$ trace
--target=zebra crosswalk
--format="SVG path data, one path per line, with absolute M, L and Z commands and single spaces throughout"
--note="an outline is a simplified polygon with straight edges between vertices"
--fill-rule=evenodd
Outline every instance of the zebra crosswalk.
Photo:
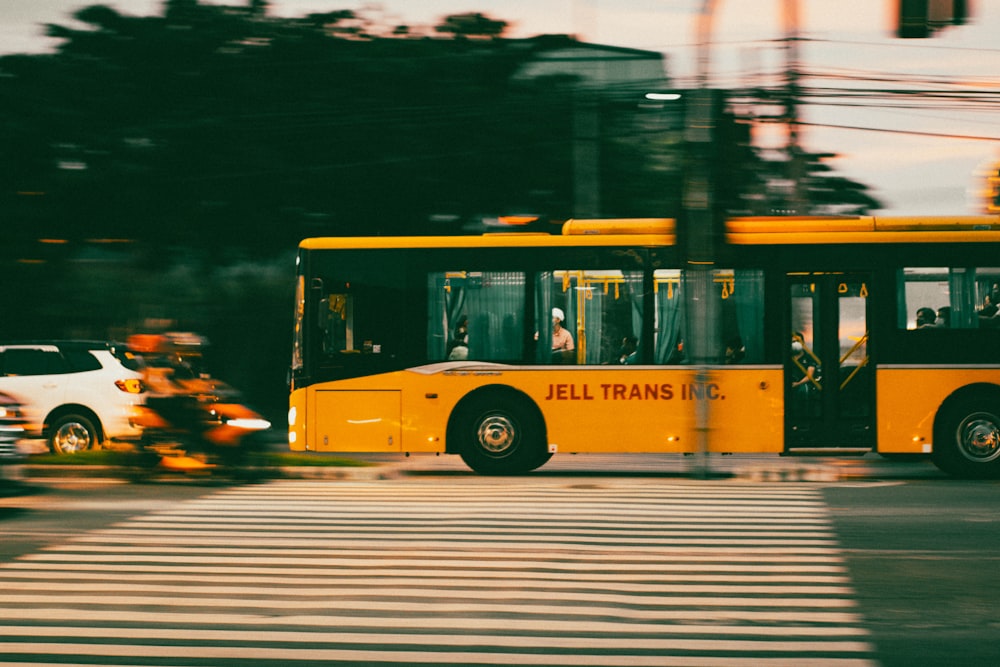
M 415 479 L 363 482 L 289 480 L 227 489 L 78 536 L 0 566 L 0 664 L 242 665 L 376 664 L 421 665 L 689 665 L 860 667 L 877 664 L 825 507 L 816 488 L 804 485 L 756 485 L 653 479 L 596 481 L 527 478 Z

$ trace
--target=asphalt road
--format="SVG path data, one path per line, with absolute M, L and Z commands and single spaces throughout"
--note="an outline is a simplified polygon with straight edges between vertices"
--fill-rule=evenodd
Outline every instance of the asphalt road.
M 1000 482 L 981 482 L 944 479 L 931 481 L 857 482 L 827 486 L 823 491 L 859 602 L 883 665 L 905 667 L 917 665 L 1000 665 L 1000 621 L 995 610 L 1000 596 L 1000 532 Z
M 50 478 L 31 480 L 20 492 L 0 499 L 0 576 L 9 582 L 0 604 L 5 616 L 0 660 L 75 662 L 79 643 L 107 642 L 133 665 L 181 659 L 176 645 L 195 645 L 191 664 L 289 664 L 267 651 L 276 648 L 316 664 L 370 664 L 408 654 L 397 663 L 460 664 L 480 658 L 521 664 L 1000 665 L 995 606 L 1000 590 L 995 573 L 1000 562 L 1000 483 L 950 480 L 921 462 L 889 463 L 877 460 L 760 463 L 756 459 L 715 465 L 715 479 L 693 478 L 681 463 L 631 457 L 568 457 L 524 478 L 479 478 L 448 457 L 413 458 L 381 465 L 383 479 L 366 470 L 354 479 L 288 480 L 238 487 L 174 477 L 139 486 L 98 479 Z M 368 618 L 341 644 L 276 635 L 273 642 L 250 654 L 237 630 L 248 614 L 236 614 L 240 589 L 211 593 L 185 580 L 171 585 L 169 597 L 114 598 L 128 569 L 74 570 L 74 563 L 131 562 L 154 584 L 181 552 L 187 569 L 201 567 L 198 552 L 226 578 L 255 559 L 278 559 L 252 589 L 293 591 L 329 586 L 330 608 L 313 599 L 302 611 L 301 632 L 315 631 L 324 616 Z M 217 645 L 186 640 L 182 629 L 198 627 L 194 619 L 229 618 Z M 154 656 L 149 637 L 177 630 L 159 620 L 161 611 L 184 616 L 180 635 Z M 127 635 L 105 640 L 75 637 L 117 626 L 115 612 L 140 619 L 114 631 Z M 395 626 L 401 618 L 426 618 L 445 629 L 422 628 L 420 639 Z M 545 649 L 504 648 L 511 633 L 545 645 Z M 47 619 L 38 609 L 68 606 L 78 618 Z M 518 590 L 534 590 L 554 608 L 539 612 Z M 559 632 L 518 630 L 539 614 Z M 286 532 L 282 522 L 305 521 L 319 507 L 323 521 Z M 229 559 L 227 550 L 254 549 L 268 545 L 259 555 Z M 291 611 L 263 607 L 249 616 L 276 618 Z M 755 568 L 762 568 L 763 584 L 777 589 L 754 592 Z M 792 482 L 764 481 L 776 467 Z M 536 580 L 564 570 L 571 572 L 542 586 Z M 248 539 L 248 525 L 265 532 L 266 540 Z M 25 595 L 8 598 L 10 581 L 25 589 Z M 456 599 L 455 580 L 474 582 Z M 811 581 L 813 571 L 830 566 L 834 573 Z M 329 556 L 315 562 L 317 544 L 329 547 Z M 586 576 L 572 569 L 577 559 L 589 564 Z M 465 610 L 456 618 L 445 611 L 456 604 Z M 832 466 L 837 478 L 817 474 Z M 427 553 L 422 565 L 408 562 Z M 800 618 L 783 618 L 789 608 Z

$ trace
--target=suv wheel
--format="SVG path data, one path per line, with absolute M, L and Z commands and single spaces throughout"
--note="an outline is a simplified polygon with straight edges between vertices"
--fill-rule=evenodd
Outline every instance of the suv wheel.
M 76 453 L 94 448 L 99 441 L 98 431 L 91 420 L 81 415 L 68 414 L 59 417 L 52 423 L 48 440 L 51 451 L 62 454 Z

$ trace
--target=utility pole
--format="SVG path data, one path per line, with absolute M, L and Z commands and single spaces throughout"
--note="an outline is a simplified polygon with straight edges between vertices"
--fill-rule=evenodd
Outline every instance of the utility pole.
M 797 215 L 808 214 L 809 197 L 805 183 L 805 158 L 801 145 L 799 132 L 798 101 L 800 96 L 799 75 L 799 15 L 798 0 L 782 0 L 785 53 L 785 87 L 784 122 L 787 128 L 786 151 L 788 158 L 788 178 L 791 184 L 791 190 L 787 207 Z
M 710 474 L 709 452 L 710 448 L 710 416 L 706 388 L 711 378 L 710 364 L 714 362 L 718 348 L 718 305 L 713 292 L 717 232 L 720 225 L 715 194 L 715 125 L 719 108 L 719 92 L 710 88 L 709 73 L 712 23 L 716 0 L 703 0 L 697 23 L 697 44 L 698 88 L 690 94 L 686 105 L 685 140 L 688 152 L 683 184 L 682 209 L 679 232 L 686 261 L 684 287 L 687 313 L 704 313 L 702 318 L 687 317 L 687 334 L 688 348 L 695 366 L 694 383 L 701 397 L 696 403 L 696 424 L 697 442 L 695 474 L 704 478 Z

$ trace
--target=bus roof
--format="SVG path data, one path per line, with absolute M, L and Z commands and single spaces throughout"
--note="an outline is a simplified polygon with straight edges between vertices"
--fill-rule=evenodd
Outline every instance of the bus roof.
M 671 246 L 676 243 L 675 221 L 671 219 L 620 219 L 616 220 L 569 220 L 564 223 L 561 235 L 525 232 L 507 232 L 478 235 L 447 236 L 365 237 L 321 237 L 305 239 L 300 244 L 300 248 L 309 250 L 320 249 L 413 248 L 476 248 L 614 246 L 645 246 L 654 247 Z
M 733 218 L 726 221 L 726 239 L 729 244 L 740 245 L 850 244 L 1000 242 L 1000 216 L 911 216 L 889 217 L 864 216 L 848 217 L 817 217 L 751 217 Z
M 830 244 L 933 243 L 1000 242 L 1000 216 L 914 216 L 886 217 L 866 216 L 736 217 L 725 221 L 726 243 L 733 245 L 805 245 Z M 455 236 L 314 237 L 301 240 L 300 248 L 308 250 L 331 249 L 447 248 L 623 246 L 673 246 L 678 238 L 676 220 L 667 218 L 643 218 L 639 219 L 572 219 L 565 222 L 559 235 L 518 232 Z

